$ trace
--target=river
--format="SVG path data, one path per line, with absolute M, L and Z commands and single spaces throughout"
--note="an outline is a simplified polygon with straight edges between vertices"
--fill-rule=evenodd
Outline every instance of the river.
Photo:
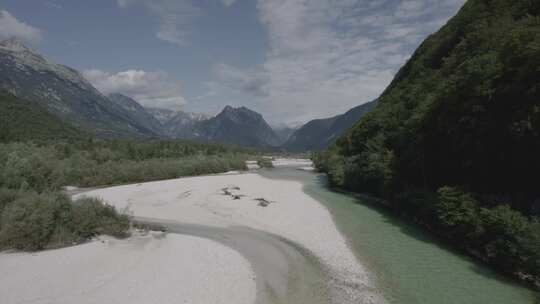
M 325 206 L 331 213 L 338 228 L 348 241 L 351 248 L 359 260 L 374 274 L 377 286 L 389 303 L 410 304 L 454 304 L 458 303 L 477 304 L 529 304 L 540 303 L 538 294 L 507 279 L 465 256 L 456 253 L 413 225 L 402 220 L 376 207 L 366 204 L 351 196 L 331 191 L 327 186 L 325 176 L 292 168 L 277 168 L 259 171 L 265 177 L 275 179 L 290 179 L 302 182 L 304 186 L 304 191 Z

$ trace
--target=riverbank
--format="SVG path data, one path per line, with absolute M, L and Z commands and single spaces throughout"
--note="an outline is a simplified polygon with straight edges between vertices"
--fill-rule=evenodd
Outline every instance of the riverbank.
M 137 232 L 131 237 L 124 240 L 102 237 L 85 244 L 71 247 L 34 253 L 0 253 L 0 268 L 2 272 L 0 279 L 1 303 L 53 303 L 58 304 L 83 303 L 125 303 L 138 304 L 189 303 L 231 303 L 252 304 L 255 299 L 255 284 L 253 271 L 247 260 L 235 251 L 217 242 L 204 238 L 175 234 Z
M 220 243 L 234 250 L 247 259 L 255 273 L 256 291 L 256 299 L 254 303 L 299 303 L 322 304 L 330 303 L 330 292 L 326 284 L 327 278 L 318 260 L 303 248 L 279 236 L 266 232 L 245 227 L 215 227 L 192 224 L 183 224 L 178 222 L 143 218 L 136 218 L 136 223 L 165 230 L 169 233 L 194 236 L 209 239 Z
M 159 271 L 140 276 L 139 264 L 126 266 L 126 260 L 166 271 L 173 269 L 175 275 L 185 278 L 194 270 L 203 273 L 186 284 L 197 290 L 184 293 L 192 303 L 220 303 L 219 299 L 247 299 L 250 293 L 254 298 L 248 303 L 380 303 L 382 293 L 387 303 L 412 304 L 452 304 L 456 303 L 533 304 L 538 300 L 533 292 L 507 281 L 483 266 L 452 252 L 414 226 L 351 196 L 329 191 L 324 176 L 307 172 L 299 164 L 291 169 L 279 168 L 248 173 L 232 172 L 220 175 L 199 177 L 206 183 L 202 190 L 187 192 L 185 186 L 201 183 L 190 178 L 154 183 L 168 189 L 164 194 L 159 186 L 140 184 L 93 190 L 127 194 L 123 207 L 130 205 L 130 213 L 136 215 L 153 210 L 163 218 L 135 217 L 136 221 L 151 224 L 157 230 L 163 225 L 167 234 L 156 234 L 148 246 L 131 246 L 140 236 L 125 240 L 102 239 L 107 243 L 97 241 L 78 246 L 36 253 L 0 254 L 0 269 L 9 269 L 0 280 L 0 294 L 6 295 L 7 303 L 40 303 L 73 303 L 79 297 L 100 302 L 106 297 L 116 296 L 118 303 L 154 303 L 147 299 L 156 298 L 163 304 L 185 299 L 161 287 L 162 277 L 172 282 L 180 279 L 159 276 Z M 350 255 L 368 280 L 356 286 L 358 274 L 349 275 L 334 264 L 323 261 L 321 250 L 312 244 L 320 240 L 326 246 L 335 246 L 334 240 L 327 240 L 336 233 L 348 246 L 337 245 L 335 250 L 327 249 L 337 260 Z M 222 263 L 228 264 L 230 258 L 232 265 L 247 264 L 249 268 L 235 267 L 239 285 L 233 288 L 229 284 L 230 276 L 214 270 Z M 169 257 L 157 254 L 172 240 L 178 240 L 176 250 L 184 251 L 168 262 Z M 208 255 L 208 251 L 215 253 L 217 262 L 201 263 L 191 260 Z M 318 227 L 330 221 L 334 231 L 325 236 Z M 184 241 L 175 236 L 192 238 L 207 245 L 194 246 L 192 241 Z M 155 257 L 165 260 L 170 266 L 155 266 Z M 245 180 L 252 181 L 265 190 L 246 191 L 253 185 Z M 201 220 L 189 207 L 209 216 Z M 174 219 L 195 217 L 189 224 Z M 56 259 L 41 258 L 55 253 Z M 138 302 L 131 294 L 148 301 Z M 133 273 L 117 269 L 138 269 Z M 217 299 L 209 301 L 206 293 Z M 312 242 L 305 236 L 312 233 Z M 234 252 L 236 256 L 230 256 L 225 252 Z M 113 290 L 110 285 L 122 287 Z M 118 189 L 127 186 L 129 191 Z M 199 292 L 204 287 L 208 292 Z M 299 204 L 301 208 L 289 206 Z
M 463 255 L 458 254 L 416 226 L 396 216 L 382 208 L 377 208 L 363 199 L 336 192 L 328 188 L 325 176 L 301 171 L 296 169 L 269 170 L 259 172 L 265 177 L 280 180 L 294 180 L 303 184 L 305 192 L 328 208 L 341 232 L 348 241 L 350 247 L 364 266 L 368 268 L 370 273 L 375 273 L 377 287 L 383 294 L 388 303 L 409 304 L 453 304 L 458 303 L 481 304 L 487 303 L 498 304 L 536 304 L 540 298 L 534 291 L 521 286 Z
M 467 256 L 476 262 L 497 271 L 501 276 L 505 276 L 508 281 L 530 288 L 540 293 L 540 278 L 527 273 L 512 273 L 492 262 L 491 263 L 481 254 L 477 251 L 457 240 L 450 238 L 440 231 L 435 229 L 429 224 L 408 214 L 404 214 L 398 209 L 387 201 L 367 194 L 353 192 L 334 187 L 330 187 L 332 191 L 354 198 L 377 209 L 382 209 L 396 217 L 406 221 L 429 234 L 436 242 L 441 244 L 450 251 Z M 538 299 L 540 302 L 540 294 Z
M 95 190 L 79 195 L 97 197 L 121 210 L 129 211 L 133 216 L 182 223 L 224 228 L 238 226 L 243 226 L 277 235 L 305 249 L 319 261 L 328 277 L 327 282 L 331 297 L 334 303 L 381 303 L 382 298 L 375 289 L 372 280 L 364 267 L 360 265 L 335 226 L 327 209 L 302 191 L 302 183 L 267 179 L 255 173 L 243 173 L 232 175 L 194 177 L 122 186 Z

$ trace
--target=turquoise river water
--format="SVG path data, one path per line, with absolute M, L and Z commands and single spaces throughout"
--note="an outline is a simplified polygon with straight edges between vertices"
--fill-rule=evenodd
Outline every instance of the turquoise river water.
M 531 304 L 540 303 L 540 296 L 533 291 L 504 278 L 486 267 L 462 255 L 456 253 L 413 225 L 402 220 L 376 207 L 366 204 L 351 196 L 329 190 L 323 175 L 292 169 L 281 168 L 261 171 L 261 175 L 271 178 L 282 179 L 292 179 L 303 183 L 305 192 L 327 207 L 332 214 L 336 225 L 349 242 L 351 248 L 363 265 L 367 267 L 374 276 L 377 287 L 382 292 L 389 303 L 410 304 Z

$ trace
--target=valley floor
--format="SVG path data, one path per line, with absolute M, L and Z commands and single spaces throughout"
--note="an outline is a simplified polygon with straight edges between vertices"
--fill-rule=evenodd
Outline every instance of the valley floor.
M 375 289 L 366 269 L 359 263 L 336 227 L 328 210 L 304 192 L 300 182 L 269 179 L 252 172 L 185 178 L 99 189 L 75 195 L 97 197 L 134 216 L 136 220 L 164 225 L 169 232 L 165 234 L 137 235 L 127 240 L 106 240 L 104 244 L 98 241 L 75 247 L 33 254 L 0 254 L 0 268 L 18 270 L 19 275 L 0 277 L 0 294 L 9 296 L 7 303 L 68 303 L 72 302 L 129 303 L 379 303 L 384 301 Z M 297 164 L 298 168 L 309 169 L 309 164 L 304 161 Z M 295 165 L 281 161 L 275 165 Z M 45 292 L 45 284 L 52 284 L 50 289 Z

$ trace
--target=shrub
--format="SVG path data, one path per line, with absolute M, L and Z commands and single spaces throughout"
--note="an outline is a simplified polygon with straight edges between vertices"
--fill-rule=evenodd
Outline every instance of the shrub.
M 101 201 L 94 199 L 85 199 L 73 202 L 65 195 L 57 193 L 44 193 L 40 194 L 29 192 L 20 195 L 14 201 L 10 202 L 2 213 L 0 228 L 0 249 L 36 250 L 67 245 L 87 240 L 91 237 L 102 234 L 118 237 L 125 237 L 129 228 L 129 217 L 119 214 L 112 206 L 104 205 Z
M 43 194 L 29 193 L 9 204 L 2 214 L 2 225 L 0 231 L 0 245 L 4 248 L 11 248 L 25 250 L 37 250 L 45 248 L 49 242 L 50 238 L 56 227 L 58 218 L 63 217 L 59 212 L 69 210 L 70 205 L 61 205 L 67 201 L 61 200 L 57 200 L 55 196 L 50 194 Z
M 436 212 L 440 228 L 439 233 L 455 240 L 464 241 L 461 246 L 471 249 L 478 253 L 487 261 L 508 272 L 516 273 L 521 272 L 538 276 L 540 272 L 540 226 L 537 219 L 530 219 L 518 211 L 514 210 L 508 205 L 500 205 L 493 208 L 480 207 L 480 203 L 470 194 L 452 187 L 441 187 L 438 192 L 439 197 L 436 206 Z
M 518 269 L 525 270 L 523 265 L 538 263 L 540 257 L 538 229 L 538 223 L 530 222 L 528 218 L 524 216 L 519 212 L 511 209 L 507 204 L 490 209 L 482 209 L 482 218 L 485 227 L 484 244 L 485 255 L 491 260 L 501 266 L 507 269 Z M 528 271 L 535 271 L 537 276 L 539 272 L 538 268 L 532 268 Z
M 440 223 L 447 231 L 447 235 L 466 236 L 471 240 L 481 229 L 481 224 L 479 221 L 479 203 L 468 193 L 452 187 L 443 187 L 438 190 L 439 199 L 436 206 L 436 213 Z
M 271 158 L 261 157 L 257 159 L 257 164 L 262 168 L 273 168 L 274 166 Z
M 73 203 L 72 225 L 74 233 L 81 239 L 86 239 L 100 234 L 104 234 L 119 237 L 125 237 L 130 224 L 129 221 L 129 217 L 126 215 L 119 214 L 114 207 L 104 204 L 99 200 L 94 198 L 82 198 Z
M 11 189 L 4 188 L 0 188 L 0 227 L 1 225 L 1 215 L 4 209 L 7 205 L 9 203 L 13 201 L 17 198 L 18 194 L 18 191 Z

